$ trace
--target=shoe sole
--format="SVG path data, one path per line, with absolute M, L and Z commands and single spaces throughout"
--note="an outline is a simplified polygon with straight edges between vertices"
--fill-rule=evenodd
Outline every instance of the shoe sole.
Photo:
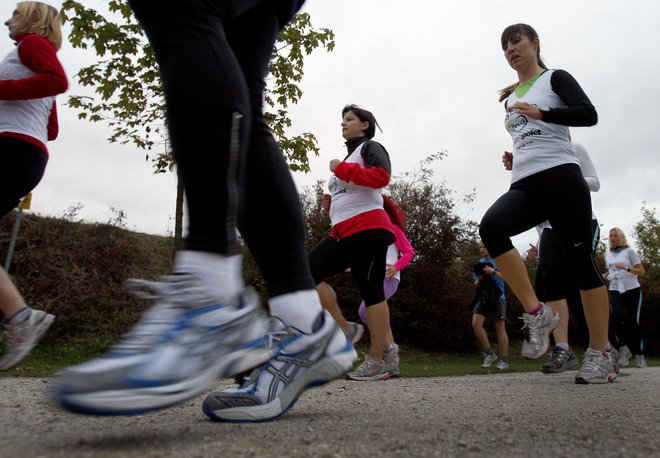
M 77 413 L 97 415 L 135 415 L 158 410 L 179 404 L 204 393 L 217 379 L 244 372 L 249 369 L 261 365 L 270 359 L 273 355 L 271 350 L 262 345 L 261 339 L 251 347 L 236 350 L 225 355 L 193 378 L 183 380 L 169 385 L 149 386 L 137 386 L 130 388 L 82 393 L 69 392 L 68 385 L 64 383 L 58 387 L 57 397 L 62 406 L 68 410 Z
M 545 336 L 543 340 L 544 344 L 540 350 L 536 353 L 529 355 L 521 355 L 526 359 L 537 359 L 541 357 L 547 353 L 549 346 L 549 336 L 552 332 L 559 324 L 560 318 L 558 314 L 554 314 L 551 321 L 544 331 Z
M 617 378 L 616 374 L 612 373 L 608 375 L 607 379 L 585 379 L 582 377 L 576 377 L 575 379 L 575 383 L 578 384 L 606 384 L 610 382 L 612 382 Z
M 32 350 L 38 343 L 54 321 L 55 316 L 51 314 L 46 314 L 44 318 L 38 323 L 35 329 L 35 334 L 31 342 L 27 344 L 23 350 L 0 367 L 0 371 L 8 370 L 20 363 Z
M 298 399 L 307 389 L 323 385 L 339 377 L 352 367 L 358 356 L 352 345 L 348 345 L 340 354 L 329 355 L 318 361 L 302 376 L 285 388 L 280 395 L 268 403 L 254 406 L 215 410 L 207 398 L 202 405 L 202 412 L 213 420 L 220 422 L 243 423 L 265 422 L 275 420 L 290 410 Z
M 355 381 L 382 381 L 387 380 L 391 377 L 389 373 L 385 372 L 380 374 L 369 376 L 360 376 L 348 374 L 347 379 Z

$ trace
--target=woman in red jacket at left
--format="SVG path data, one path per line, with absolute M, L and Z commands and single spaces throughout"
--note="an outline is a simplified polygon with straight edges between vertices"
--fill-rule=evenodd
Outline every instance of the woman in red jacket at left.
M 0 218 L 13 210 L 19 203 L 41 180 L 48 159 L 47 142 L 57 137 L 58 127 L 55 96 L 64 92 L 69 87 L 64 71 L 56 55 L 62 43 L 61 24 L 58 11 L 51 6 L 38 2 L 19 2 L 11 18 L 5 22 L 11 39 L 16 42 L 16 46 L 0 63 Z M 0 268 L 0 310 L 2 314 L 0 329 L 0 340 L 6 341 L 6 349 L 0 364 L 0 370 L 6 370 L 17 364 L 27 355 L 54 320 L 54 315 L 28 307 L 5 271 Z

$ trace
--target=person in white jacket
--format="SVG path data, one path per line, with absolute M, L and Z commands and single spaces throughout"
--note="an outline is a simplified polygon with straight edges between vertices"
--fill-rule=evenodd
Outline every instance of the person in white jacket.
M 622 230 L 616 226 L 609 230 L 609 248 L 605 253 L 605 260 L 608 271 L 604 275 L 609 281 L 610 315 L 610 340 L 614 346 L 618 348 L 621 355 L 619 361 L 621 365 L 627 365 L 633 353 L 636 357 L 636 366 L 640 368 L 648 367 L 643 354 L 644 346 L 640 325 L 640 316 L 642 301 L 642 294 L 638 277 L 645 276 L 645 270 L 637 253 L 628 245 L 626 237 Z

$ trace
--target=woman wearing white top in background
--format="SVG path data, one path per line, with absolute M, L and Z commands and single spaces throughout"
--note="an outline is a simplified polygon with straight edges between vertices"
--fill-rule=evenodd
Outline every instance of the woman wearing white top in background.
M 636 357 L 636 366 L 640 368 L 647 367 L 643 352 L 643 340 L 640 325 L 640 316 L 642 301 L 641 287 L 638 278 L 645 276 L 645 270 L 637 253 L 629 246 L 625 235 L 620 228 L 616 227 L 609 230 L 609 248 L 605 253 L 605 260 L 608 271 L 604 275 L 609 281 L 609 292 L 611 316 L 610 340 L 614 346 L 618 348 L 621 355 L 619 361 L 621 365 L 627 365 L 633 353 Z

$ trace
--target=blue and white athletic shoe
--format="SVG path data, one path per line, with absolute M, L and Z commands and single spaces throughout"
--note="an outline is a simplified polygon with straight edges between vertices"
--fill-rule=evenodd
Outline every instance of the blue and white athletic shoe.
M 244 380 L 240 386 L 209 394 L 202 406 L 203 412 L 215 421 L 238 422 L 253 422 L 274 420 L 288 411 L 306 389 L 324 384 L 341 376 L 352 367 L 357 358 L 357 354 L 350 341 L 327 312 L 323 312 L 323 322 L 321 328 L 313 334 L 305 334 L 291 327 L 285 327 L 279 320 L 272 318 L 273 322 L 279 322 L 272 334 L 275 341 L 273 347 L 279 351 L 274 358 L 254 370 Z
M 137 280 L 129 281 L 127 285 L 136 295 L 154 300 L 154 304 L 128 333 L 102 357 L 65 370 L 57 388 L 58 401 L 66 408 L 74 412 L 101 415 L 123 415 L 138 414 L 175 405 L 204 393 L 218 379 L 248 370 L 267 361 L 273 355 L 265 329 L 266 319 L 262 314 L 258 297 L 254 291 L 248 290 L 233 304 L 219 304 L 207 295 L 195 277 L 183 274 L 163 277 L 159 283 Z

